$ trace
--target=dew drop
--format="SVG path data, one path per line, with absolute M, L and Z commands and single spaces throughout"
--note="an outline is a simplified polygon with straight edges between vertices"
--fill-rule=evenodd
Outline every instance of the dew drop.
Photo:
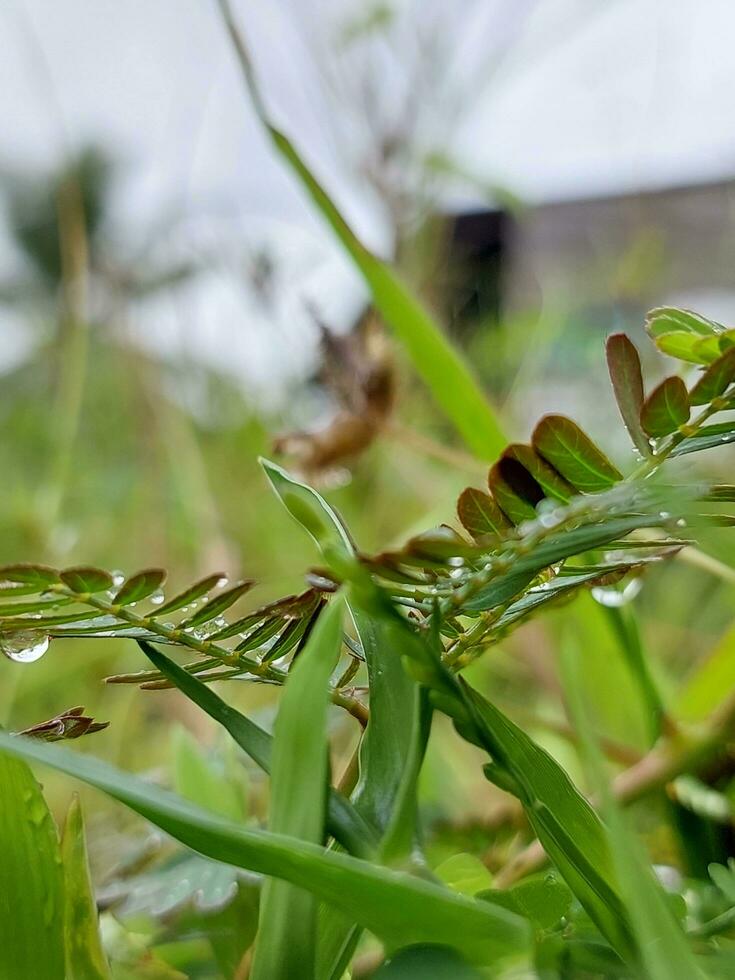
M 119 570 L 114 570 L 110 572 L 114 586 L 121 586 L 125 580 L 125 577 L 123 572 Z
M 158 589 L 149 597 L 149 601 L 154 605 L 160 605 L 164 602 L 165 598 L 164 592 L 160 589 Z
M 46 652 L 49 646 L 49 636 L 39 631 L 30 630 L 20 631 L 0 638 L 0 649 L 4 655 L 15 662 L 22 663 L 31 663 L 40 659 Z
M 229 580 L 227 576 L 221 576 L 216 583 L 216 587 L 223 588 L 227 585 Z
M 591 595 L 599 604 L 609 608 L 619 608 L 624 606 L 630 602 L 640 593 L 642 586 L 642 582 L 640 578 L 634 578 L 625 584 L 622 589 L 615 586 L 599 586 L 591 588 Z

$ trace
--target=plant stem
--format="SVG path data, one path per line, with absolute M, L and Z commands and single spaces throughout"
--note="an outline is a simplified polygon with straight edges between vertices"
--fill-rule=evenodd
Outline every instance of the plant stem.
M 155 634 L 168 641 L 191 648 L 208 658 L 214 657 L 223 664 L 261 678 L 283 684 L 288 676 L 286 672 L 269 664 L 262 663 L 205 639 L 199 638 L 196 634 L 159 621 L 155 617 L 137 615 L 127 607 L 104 600 L 97 595 L 75 593 L 64 585 L 51 586 L 51 591 L 74 599 L 139 628 Z M 348 711 L 365 728 L 368 718 L 368 710 L 362 701 L 332 688 L 329 693 L 332 702 Z

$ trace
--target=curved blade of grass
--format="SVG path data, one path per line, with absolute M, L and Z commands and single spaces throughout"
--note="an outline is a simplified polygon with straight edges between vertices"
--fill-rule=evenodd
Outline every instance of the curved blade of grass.
M 319 619 L 301 655 L 290 672 L 280 700 L 273 741 L 269 827 L 270 831 L 320 844 L 324 835 L 325 790 L 328 773 L 328 746 L 326 732 L 329 679 L 339 657 L 342 640 L 343 600 L 339 597 L 331 602 Z M 271 879 L 264 886 L 251 980 L 287 980 L 295 975 L 310 980 L 314 977 L 316 945 L 316 902 L 313 895 L 287 882 Z
M 611 791 L 601 751 L 596 741 L 580 691 L 578 677 L 580 666 L 573 650 L 567 649 L 562 658 L 566 694 L 576 730 L 580 737 L 591 776 L 600 799 L 608 825 L 613 859 L 621 892 L 625 901 L 637 947 L 636 957 L 642 968 L 642 974 L 654 980 L 705 980 L 705 975 L 699 968 L 682 930 L 674 917 L 661 888 L 650 869 L 650 862 L 628 827 L 626 820 Z
M 396 613 L 385 595 L 359 567 L 350 581 L 350 587 L 373 616 L 393 623 L 402 635 L 400 650 L 409 668 L 430 688 L 433 705 L 452 717 L 459 734 L 468 741 L 485 749 L 493 761 L 485 771 L 488 778 L 519 799 L 533 828 L 550 857 L 590 916 L 622 957 L 630 962 L 635 950 L 623 906 L 616 886 L 606 832 L 598 816 L 558 763 L 497 708 L 444 666 L 433 648 Z
M 530 823 L 547 853 L 590 916 L 623 959 L 630 963 L 634 952 L 629 925 L 617 887 L 607 834 L 598 816 L 556 761 L 498 709 L 466 684 L 460 682 L 464 700 L 469 709 L 482 742 L 493 758 L 494 766 L 486 771 L 488 778 L 502 786 L 497 769 L 510 778 L 510 787 L 523 805 Z
M 24 761 L 2 754 L 0 761 L 0 977 L 27 980 L 38 977 L 47 980 L 65 980 L 63 889 L 56 829 L 39 785 Z M 1 738 L 11 742 L 19 737 L 0 732 Z
M 246 754 L 266 773 L 270 773 L 273 737 L 253 721 L 229 705 L 209 687 L 145 641 L 138 641 L 141 648 L 157 669 L 187 697 L 223 727 L 232 737 Z M 350 853 L 362 856 L 368 855 L 376 844 L 374 830 L 339 792 L 329 789 L 326 824 L 327 829 Z
M 289 138 L 273 124 L 266 109 L 242 35 L 236 24 L 228 0 L 218 0 L 255 111 L 275 148 L 298 179 L 360 272 L 371 293 L 375 306 L 406 348 L 416 369 L 445 413 L 452 421 L 470 449 L 481 459 L 491 459 L 501 452 L 506 442 L 500 425 L 469 366 L 451 344 L 425 307 L 412 293 L 390 266 L 368 250 L 356 236 L 327 192 L 317 179 Z
M 348 600 L 349 607 L 366 660 L 370 690 L 370 718 L 360 746 L 360 777 L 352 799 L 355 810 L 382 833 L 387 827 L 406 768 L 413 736 L 415 700 L 415 683 L 402 667 L 400 656 L 400 637 L 393 624 L 373 617 L 358 605 Z M 260 460 L 275 491 L 291 514 L 310 534 L 327 560 L 351 561 L 356 553 L 353 543 L 338 516 L 317 492 L 291 477 L 285 470 L 266 460 Z M 319 976 L 332 976 L 344 953 L 356 939 L 355 927 L 346 917 L 329 910 L 330 914 L 320 916 Z
M 415 698 L 417 702 L 413 712 L 413 731 L 407 761 L 393 806 L 389 823 L 385 833 L 381 848 L 381 857 L 387 864 L 404 862 L 415 850 L 420 840 L 418 832 L 418 782 L 430 734 L 433 709 L 426 690 L 416 685 Z
M 99 929 L 97 909 L 90 877 L 83 819 L 79 798 L 75 794 L 68 809 L 61 844 L 61 854 L 64 878 L 65 900 L 65 940 L 66 944 L 67 980 L 111 980 L 110 968 L 103 950 Z
M 686 438 L 673 448 L 670 454 L 673 457 L 701 451 L 732 443 L 735 439 L 735 422 L 729 421 L 722 423 L 718 423 L 708 426 L 701 427 L 695 435 Z
M 392 949 L 412 943 L 430 942 L 449 945 L 476 962 L 490 963 L 528 950 L 530 938 L 527 924 L 516 915 L 483 902 L 472 901 L 432 883 L 299 840 L 264 831 L 249 830 L 215 816 L 155 786 L 96 759 L 60 747 L 0 732 L 0 749 L 3 753 L 51 766 L 108 793 L 192 849 L 220 861 L 292 882 L 334 905 L 372 931 Z

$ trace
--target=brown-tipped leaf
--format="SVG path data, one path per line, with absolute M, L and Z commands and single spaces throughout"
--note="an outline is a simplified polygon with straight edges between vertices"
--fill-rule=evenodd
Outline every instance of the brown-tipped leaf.
M 703 405 L 722 395 L 725 391 L 735 380 L 735 348 L 731 348 L 708 367 L 689 393 L 689 397 L 691 405 Z
M 459 520 L 463 526 L 473 538 L 478 539 L 490 534 L 498 534 L 509 527 L 509 522 L 490 495 L 476 488 L 468 487 L 461 492 L 457 502 L 457 512 Z
M 622 479 L 622 475 L 581 429 L 572 420 L 560 415 L 546 415 L 537 425 L 532 437 L 533 448 L 565 478 L 580 493 L 597 493 L 608 489 Z
M 159 568 L 150 568 L 137 573 L 124 582 L 115 597 L 115 603 L 119 605 L 127 605 L 144 599 L 156 592 L 166 580 L 166 571 Z
M 664 380 L 647 398 L 641 410 L 641 423 L 645 431 L 652 437 L 663 437 L 675 431 L 688 420 L 690 413 L 690 406 L 688 393 L 683 380 L 675 375 Z
M 644 390 L 640 358 L 636 347 L 625 334 L 619 333 L 609 337 L 606 344 L 606 353 L 609 373 L 617 404 L 625 425 L 636 448 L 645 455 L 650 455 L 650 444 L 639 419 L 644 400 Z

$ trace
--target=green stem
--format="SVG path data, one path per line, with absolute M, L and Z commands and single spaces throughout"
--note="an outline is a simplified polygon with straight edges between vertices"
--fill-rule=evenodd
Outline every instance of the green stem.
M 282 685 L 287 677 L 287 672 L 271 665 L 260 662 L 219 645 L 210 640 L 200 638 L 193 633 L 159 621 L 154 617 L 138 615 L 128 608 L 102 599 L 97 595 L 87 593 L 79 594 L 62 585 L 51 586 L 51 591 L 73 598 L 81 604 L 88 605 L 129 624 L 155 634 L 168 641 L 191 648 L 208 658 L 214 657 L 225 665 L 264 679 L 270 680 Z M 366 706 L 357 699 L 332 688 L 329 693 L 333 703 L 343 708 L 355 717 L 363 727 L 367 724 L 368 714 Z

